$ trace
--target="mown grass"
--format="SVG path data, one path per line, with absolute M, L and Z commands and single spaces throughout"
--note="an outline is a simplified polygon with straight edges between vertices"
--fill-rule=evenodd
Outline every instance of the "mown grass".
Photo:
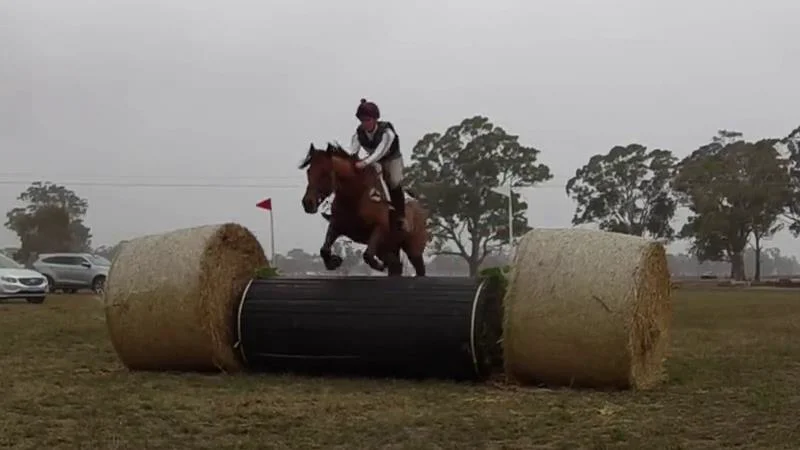
M 672 354 L 668 364 L 670 380 L 662 389 L 647 393 L 528 389 L 505 386 L 367 379 L 351 380 L 262 375 L 223 376 L 219 375 L 128 373 L 117 360 L 106 334 L 101 304 L 95 297 L 52 295 L 44 304 L 0 303 L 0 448 L 184 449 L 237 448 L 348 448 L 539 448 L 566 449 L 587 448 L 686 449 L 719 448 L 797 449 L 800 435 L 800 290 L 676 290 Z

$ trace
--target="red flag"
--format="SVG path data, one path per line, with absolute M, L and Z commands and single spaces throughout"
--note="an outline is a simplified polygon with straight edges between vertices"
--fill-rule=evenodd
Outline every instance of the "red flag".
M 272 205 L 271 198 L 267 198 L 267 199 L 261 201 L 256 204 L 257 207 L 267 210 L 272 210 Z

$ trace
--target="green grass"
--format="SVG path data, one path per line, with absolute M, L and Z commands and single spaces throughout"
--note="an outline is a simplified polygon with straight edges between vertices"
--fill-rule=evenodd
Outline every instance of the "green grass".
M 506 386 L 382 380 L 350 380 L 261 375 L 224 376 L 220 375 L 130 373 L 120 365 L 107 337 L 101 305 L 95 297 L 52 295 L 44 304 L 0 303 L 0 448 L 96 448 L 100 449 L 323 448 L 491 448 L 606 449 L 796 448 L 800 440 L 800 290 L 675 290 L 673 349 L 668 365 L 671 380 L 660 390 L 645 393 L 531 389 Z

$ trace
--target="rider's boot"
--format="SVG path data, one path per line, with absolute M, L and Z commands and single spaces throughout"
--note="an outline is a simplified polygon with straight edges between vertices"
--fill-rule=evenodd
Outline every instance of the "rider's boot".
M 405 211 L 405 202 L 404 193 L 402 187 L 399 186 L 390 190 L 391 202 L 394 209 L 390 215 L 390 218 L 397 229 L 401 230 L 404 229 Z

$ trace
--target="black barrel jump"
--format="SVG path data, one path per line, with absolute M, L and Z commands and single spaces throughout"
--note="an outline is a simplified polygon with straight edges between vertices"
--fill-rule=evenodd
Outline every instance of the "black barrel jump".
M 254 370 L 267 371 L 425 378 L 433 377 L 466 380 L 486 379 L 499 365 L 501 329 L 501 291 L 497 284 L 487 280 L 459 277 L 398 277 L 278 278 L 252 280 L 244 291 L 236 319 L 239 351 L 247 366 Z

